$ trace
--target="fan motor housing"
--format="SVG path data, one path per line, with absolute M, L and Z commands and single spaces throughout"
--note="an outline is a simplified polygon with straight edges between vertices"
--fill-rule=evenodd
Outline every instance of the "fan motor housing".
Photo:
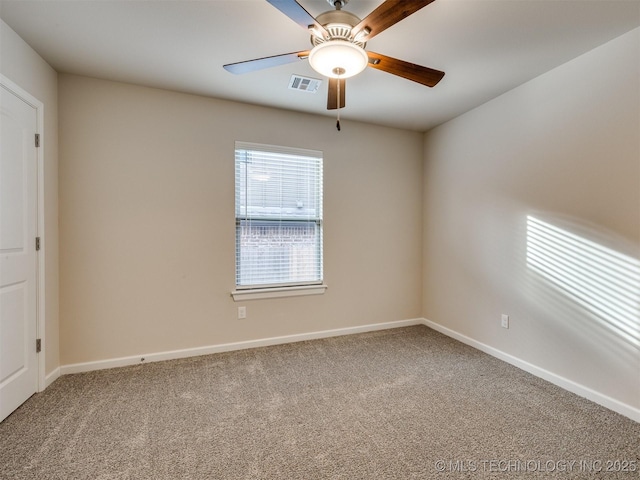
M 332 40 L 344 40 L 364 48 L 366 44 L 365 42 L 355 41 L 352 37 L 351 32 L 353 27 L 360 23 L 361 19 L 355 15 L 347 11 L 339 10 L 331 10 L 323 13 L 317 16 L 316 21 L 324 27 L 330 35 L 328 39 L 321 38 L 314 35 L 311 36 L 311 42 L 314 46 Z

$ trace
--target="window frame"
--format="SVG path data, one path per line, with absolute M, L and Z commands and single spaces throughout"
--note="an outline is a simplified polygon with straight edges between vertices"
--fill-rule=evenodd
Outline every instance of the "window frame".
M 324 294 L 328 287 L 324 282 L 323 217 L 323 155 L 321 151 L 236 141 L 234 151 L 234 179 L 235 183 L 234 196 L 235 240 L 235 268 L 234 273 L 236 286 L 231 295 L 235 301 L 268 298 Z M 319 159 L 319 204 L 318 208 L 320 213 L 311 219 L 272 217 L 266 215 L 249 217 L 240 215 L 238 204 L 238 169 L 237 164 L 238 152 L 243 150 L 296 156 L 313 157 Z M 240 232 L 243 222 L 253 221 L 260 225 L 281 225 L 285 223 L 309 225 L 313 224 L 319 231 L 317 243 L 319 279 L 315 280 L 260 284 L 238 285 L 238 277 L 240 257 Z

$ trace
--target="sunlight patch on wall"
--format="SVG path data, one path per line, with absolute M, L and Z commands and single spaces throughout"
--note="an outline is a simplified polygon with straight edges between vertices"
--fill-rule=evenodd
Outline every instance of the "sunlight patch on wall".
M 628 342 L 640 348 L 640 261 L 603 246 L 533 217 L 527 216 L 527 266 L 542 276 L 574 301 L 604 321 L 605 325 Z

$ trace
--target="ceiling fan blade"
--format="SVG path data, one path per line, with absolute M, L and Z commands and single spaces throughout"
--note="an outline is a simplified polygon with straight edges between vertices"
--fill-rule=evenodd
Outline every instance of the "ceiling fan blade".
M 444 77 L 445 73 L 441 71 L 422 66 L 383 55 L 373 52 L 367 52 L 369 59 L 368 66 L 376 69 L 381 70 L 430 87 L 434 86 Z
M 296 52 L 260 58 L 224 65 L 223 68 L 228 71 L 235 74 L 241 74 L 248 73 L 259 70 L 286 64 L 301 60 L 307 59 L 309 55 L 309 51 L 299 51 L 301 52 Z
M 310 25 L 314 27 L 315 33 L 322 37 L 326 37 L 328 33 L 325 28 L 316 21 L 314 17 L 310 14 L 295 0 L 266 0 L 268 2 L 287 16 L 299 25 L 305 29 L 309 29 Z
M 339 108 L 345 108 L 345 99 L 346 81 L 345 79 L 329 78 L 328 90 L 327 109 L 329 110 L 338 109 L 337 101 L 338 103 L 338 82 L 340 82 L 339 86 L 340 94 L 340 104 Z
M 380 33 L 395 24 L 429 4 L 436 0 L 386 0 L 351 30 L 354 36 L 362 35 L 359 39 L 363 41 L 367 41 Z

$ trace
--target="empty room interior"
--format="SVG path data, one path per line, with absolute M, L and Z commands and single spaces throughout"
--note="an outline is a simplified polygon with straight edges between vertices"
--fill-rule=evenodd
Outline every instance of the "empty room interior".
M 442 0 L 428 1 L 356 0 L 134 1 L 0 0 L 0 203 L 0 479 L 495 478 L 636 478 L 640 469 L 640 2 L 633 0 Z

